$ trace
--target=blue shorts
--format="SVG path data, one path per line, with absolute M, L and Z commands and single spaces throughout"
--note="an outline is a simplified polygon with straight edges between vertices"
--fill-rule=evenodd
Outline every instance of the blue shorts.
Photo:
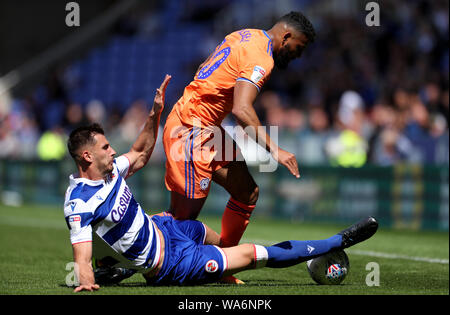
M 152 219 L 161 231 L 163 235 L 165 243 L 164 261 L 161 269 L 157 275 L 146 282 L 151 285 L 154 284 L 163 285 L 200 284 L 216 282 L 222 278 L 223 273 L 226 269 L 227 263 L 225 255 L 219 247 L 211 245 L 204 245 L 206 233 L 205 227 L 201 222 L 194 220 L 176 220 L 169 216 L 153 216 Z

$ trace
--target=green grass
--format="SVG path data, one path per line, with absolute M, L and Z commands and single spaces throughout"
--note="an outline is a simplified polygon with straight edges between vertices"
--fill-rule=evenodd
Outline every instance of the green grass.
M 388 230 L 381 228 L 372 239 L 346 250 L 351 264 L 350 272 L 344 282 L 338 286 L 320 286 L 311 281 L 305 263 L 285 269 L 262 269 L 242 272 L 237 276 L 247 283 L 242 286 L 212 284 L 199 286 L 147 287 L 141 275 L 137 274 L 117 286 L 105 287 L 94 293 L 81 293 L 86 294 L 210 295 L 304 295 L 308 294 L 359 295 L 408 295 L 449 294 L 449 233 Z M 64 220 L 62 208 L 34 206 L 12 207 L 0 205 L 0 294 L 73 294 L 72 289 L 66 286 L 65 280 L 70 271 L 66 270 L 66 265 L 73 260 L 68 231 Z M 298 239 L 318 239 L 330 236 L 342 229 L 342 225 L 307 224 L 254 218 L 243 237 L 245 242 L 253 241 L 265 245 L 285 240 Z M 380 268 L 380 285 L 370 287 L 366 285 L 365 279 L 369 272 L 365 266 L 370 262 L 376 262 Z M 203 216 L 201 220 L 216 230 L 220 230 L 220 218 Z M 416 261 L 414 257 L 447 260 L 442 262 Z M 376 257 L 371 252 L 394 255 L 395 257 Z

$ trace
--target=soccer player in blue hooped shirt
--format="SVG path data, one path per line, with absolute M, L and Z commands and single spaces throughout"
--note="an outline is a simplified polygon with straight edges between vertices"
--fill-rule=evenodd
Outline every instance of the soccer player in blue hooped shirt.
M 116 153 L 109 143 L 100 125 L 94 124 L 73 130 L 68 141 L 68 149 L 75 162 L 78 172 L 69 176 L 70 184 L 66 192 L 64 210 L 66 222 L 70 232 L 70 237 L 79 285 L 75 288 L 74 292 L 99 290 L 99 285 L 117 283 L 137 272 L 141 272 L 149 285 L 167 284 L 199 284 L 216 282 L 225 277 L 244 270 L 264 267 L 275 268 L 288 267 L 311 259 L 335 250 L 346 248 L 369 238 L 376 232 L 378 225 L 374 218 L 369 217 L 362 220 L 328 239 L 304 241 L 291 240 L 270 246 L 246 244 L 220 249 L 220 235 L 198 220 L 176 220 L 166 212 L 151 216 L 146 214 L 134 198 L 132 192 L 124 180 L 146 165 L 151 155 L 156 142 L 161 112 L 164 107 L 164 98 L 166 89 L 171 77 L 167 75 L 156 93 L 153 105 L 145 124 L 129 152 L 115 158 Z M 92 264 L 92 257 L 98 258 L 98 268 L 94 270 Z

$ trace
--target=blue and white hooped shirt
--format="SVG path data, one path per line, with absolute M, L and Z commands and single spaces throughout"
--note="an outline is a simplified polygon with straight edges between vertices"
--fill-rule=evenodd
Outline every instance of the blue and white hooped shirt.
M 94 181 L 84 178 L 77 178 L 70 174 L 70 183 L 65 196 L 64 211 L 66 222 L 70 230 L 71 244 L 94 241 L 93 246 L 95 254 L 96 245 L 103 250 L 102 257 L 111 256 L 117 259 L 121 266 L 137 269 L 143 273 L 156 267 L 160 258 L 160 238 L 151 219 L 135 200 L 124 178 L 128 175 L 129 161 L 127 157 L 122 155 L 114 160 L 114 168 L 108 179 Z

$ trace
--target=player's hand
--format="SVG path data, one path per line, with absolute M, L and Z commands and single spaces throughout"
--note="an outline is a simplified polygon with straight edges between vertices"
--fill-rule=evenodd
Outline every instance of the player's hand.
M 74 289 L 74 292 L 89 291 L 91 292 L 95 290 L 97 290 L 101 287 L 97 284 L 84 284 L 79 286 Z
M 297 178 L 301 178 L 299 173 L 297 160 L 294 154 L 291 153 L 281 149 L 279 147 L 277 151 L 272 153 L 273 158 L 279 163 L 285 166 L 291 173 L 293 175 Z
M 166 74 L 165 78 L 160 87 L 156 90 L 156 94 L 154 100 L 153 109 L 155 113 L 159 113 L 163 110 L 164 106 L 165 98 L 165 94 L 168 83 L 170 82 L 171 76 Z

